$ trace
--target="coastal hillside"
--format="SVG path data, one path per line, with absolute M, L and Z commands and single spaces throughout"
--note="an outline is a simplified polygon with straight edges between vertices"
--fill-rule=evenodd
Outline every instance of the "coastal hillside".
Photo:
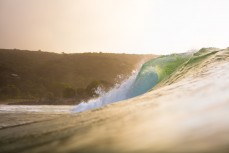
M 0 49 L 0 98 L 2 102 L 8 99 L 39 99 L 38 104 L 52 104 L 61 99 L 67 99 L 71 98 L 74 104 L 78 101 L 96 96 L 95 89 L 100 85 L 104 90 L 108 90 L 116 83 L 128 76 L 141 63 L 153 57 L 153 55 L 136 55 L 124 54 L 102 53 L 80 53 L 68 54 L 64 53 L 60 54 L 40 51 L 32 51 L 13 49 Z M 47 102 L 48 100 L 52 102 Z

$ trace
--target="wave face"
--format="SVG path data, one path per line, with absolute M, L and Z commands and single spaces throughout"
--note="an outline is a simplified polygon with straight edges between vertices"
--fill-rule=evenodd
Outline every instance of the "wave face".
M 82 102 L 78 105 L 71 111 L 76 112 L 80 112 L 104 106 L 104 105 L 131 98 L 138 96 L 147 92 L 150 90 L 160 82 L 160 86 L 171 84 L 178 79 L 182 77 L 185 73 L 189 71 L 190 68 L 194 67 L 206 59 L 210 59 L 211 56 L 217 54 L 218 50 L 214 48 L 204 48 L 194 53 L 186 53 L 166 55 L 161 56 L 157 58 L 152 59 L 142 65 L 141 69 L 137 72 L 132 73 L 132 74 L 129 78 L 125 80 L 120 84 L 115 86 L 113 89 L 106 93 L 97 88 L 97 92 L 100 96 L 96 99 L 92 99 L 86 102 Z
M 145 63 L 142 67 L 138 74 L 136 79 L 133 84 L 129 90 L 129 97 L 134 97 L 145 93 L 151 89 L 158 83 L 167 77 L 172 73 L 191 57 L 192 54 L 174 54 L 172 55 L 162 56 L 155 59 L 153 59 Z

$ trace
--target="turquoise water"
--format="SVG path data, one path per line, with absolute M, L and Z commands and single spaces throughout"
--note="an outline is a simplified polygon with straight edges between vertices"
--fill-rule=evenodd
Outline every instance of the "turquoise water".
M 136 79 L 133 84 L 130 88 L 127 94 L 127 97 L 130 98 L 140 95 L 146 92 L 156 85 L 158 81 L 158 76 L 155 69 L 152 65 L 144 64 L 141 69 Z
M 128 98 L 131 98 L 142 94 L 150 90 L 151 89 L 158 83 L 167 77 L 171 74 L 185 62 L 188 61 L 191 56 L 191 54 L 171 54 L 173 55 L 161 56 L 159 57 L 151 60 L 145 63 L 141 68 L 133 84 L 129 90 L 128 94 Z

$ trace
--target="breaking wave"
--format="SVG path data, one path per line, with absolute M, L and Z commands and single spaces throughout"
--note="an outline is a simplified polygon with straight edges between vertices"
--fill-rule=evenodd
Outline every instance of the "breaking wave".
M 131 98 L 145 93 L 150 90 L 161 81 L 168 79 L 171 75 L 177 71 L 182 71 L 182 67 L 188 69 L 188 66 L 192 65 L 193 63 L 197 63 L 209 56 L 215 54 L 217 51 L 213 48 L 207 48 L 209 49 L 204 48 L 195 53 L 193 52 L 177 54 L 166 55 L 155 58 L 150 60 L 144 64 L 142 66 L 139 71 L 134 71 L 131 76 L 120 84 L 115 85 L 115 87 L 109 91 L 105 93 L 99 87 L 96 92 L 100 95 L 97 99 L 92 99 L 86 102 L 82 102 L 73 108 L 73 112 L 80 112 L 96 108 L 98 108 L 107 104 Z

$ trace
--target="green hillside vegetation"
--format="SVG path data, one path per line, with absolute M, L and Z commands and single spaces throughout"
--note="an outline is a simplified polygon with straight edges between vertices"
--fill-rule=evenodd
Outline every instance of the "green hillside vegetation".
M 98 96 L 95 92 L 96 88 L 99 86 L 104 90 L 109 90 L 116 83 L 130 74 L 137 66 L 141 62 L 143 62 L 153 57 L 152 55 L 135 55 L 123 54 L 101 53 L 87 53 L 67 54 L 63 53 L 61 54 L 39 51 L 31 51 L 12 49 L 0 49 L 0 100 L 4 101 L 8 99 L 26 99 L 26 102 L 20 102 L 17 104 L 29 104 L 29 101 L 36 104 L 75 104 L 80 101 L 89 99 Z M 118 75 L 124 76 L 120 79 L 118 79 Z

